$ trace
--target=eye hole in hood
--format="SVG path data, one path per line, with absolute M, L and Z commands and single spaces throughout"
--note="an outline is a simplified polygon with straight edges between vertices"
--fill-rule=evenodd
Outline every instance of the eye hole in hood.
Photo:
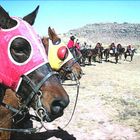
M 31 46 L 29 42 L 24 38 L 20 37 L 15 37 L 17 38 L 13 38 L 15 39 L 11 42 L 10 47 L 10 55 L 12 56 L 13 60 L 17 62 L 18 63 L 23 63 L 28 60 L 31 54 Z

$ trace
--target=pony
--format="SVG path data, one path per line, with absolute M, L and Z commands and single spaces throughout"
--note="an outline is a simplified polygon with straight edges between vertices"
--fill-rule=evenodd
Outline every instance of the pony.
M 50 26 L 48 29 L 48 33 L 49 37 L 42 37 L 42 42 L 45 48 L 47 55 L 51 57 L 49 62 L 50 62 L 52 69 L 57 71 L 59 72 L 61 81 L 63 81 L 67 79 L 75 81 L 73 80 L 79 80 L 82 76 L 82 72 L 83 74 L 81 67 L 77 61 L 78 60 L 75 60 L 71 54 L 71 53 L 64 43 L 63 43 L 61 39 L 57 34 L 54 29 L 53 30 Z M 52 61 L 51 58 L 52 60 L 51 48 L 52 50 L 51 46 L 52 47 L 56 50 L 58 49 L 56 48 L 59 48 L 56 55 L 54 52 L 53 58 L 54 57 Z M 57 58 L 57 56 L 60 60 L 61 58 L 59 65 L 58 65 Z M 53 44 L 50 43 L 49 42 L 50 39 L 52 42 Z M 54 44 L 53 41 L 54 43 L 54 41 L 58 43 L 56 44 Z M 58 66 L 57 68 L 56 66 L 57 64 Z M 59 45 L 61 47 L 58 47 Z M 49 50 L 50 48 L 50 52 Z M 55 64 L 54 62 L 55 60 Z
M 81 55 L 82 53 L 81 61 L 81 65 L 85 66 L 85 64 L 91 65 L 91 63 L 94 58 L 94 61 L 97 56 L 98 52 L 94 47 L 93 49 L 89 48 L 88 49 L 86 48 L 82 49 L 81 50 Z M 86 62 L 87 59 L 87 64 Z
M 120 56 L 121 59 L 121 56 L 124 52 L 124 48 L 122 48 L 121 44 L 118 44 L 116 47 L 114 43 L 112 43 L 108 49 L 107 47 L 104 51 L 105 61 L 107 62 L 109 57 L 115 57 L 115 64 L 117 64 Z
M 103 48 L 101 43 L 98 42 L 95 47 L 95 49 L 97 56 L 95 57 L 98 57 L 98 62 L 101 63 L 102 63 L 103 55 L 104 48 Z M 97 60 L 96 59 L 96 61 L 97 61 Z
M 60 77 L 61 83 L 64 79 L 66 75 L 67 78 L 71 73 L 73 74 L 74 72 L 74 78 L 78 79 L 79 81 L 80 77 L 78 76 L 81 72 L 81 68 L 78 62 L 76 62 L 73 58 L 68 56 L 68 55 L 70 52 L 67 52 L 67 48 L 64 43 L 63 44 L 60 38 L 56 33 L 54 29 L 51 29 L 49 26 L 48 31 L 48 33 L 49 37 L 42 37 L 42 42 L 45 48 L 46 52 L 48 56 L 48 59 L 50 55 L 51 55 L 54 57 L 55 61 L 55 64 L 51 59 L 53 58 L 51 57 L 49 60 L 50 64 L 54 71 L 58 71 L 60 73 Z M 28 134 L 24 135 L 24 134 L 13 133 L 12 132 L 11 139 L 15 140 L 16 138 L 18 139 L 20 138 L 21 140 L 21 136 L 24 138 L 22 139 L 26 139 L 26 137 L 30 139 L 36 137 L 34 138 L 39 139 L 40 136 L 38 136 L 42 134 L 40 133 L 33 134 L 27 135 Z M 23 126 L 24 124 L 24 128 L 28 128 L 28 127 L 32 128 L 33 127 L 32 122 L 32 120 L 30 120 L 30 117 L 26 115 L 26 118 L 23 119 L 22 122 L 18 123 L 19 124 L 15 127 L 21 129 Z M 46 132 L 45 137 L 48 138 L 56 135 L 56 133 L 58 133 L 57 136 L 60 132 L 60 130 L 50 130 Z M 58 63 L 56 57 L 53 55 L 57 55 L 55 53 L 51 54 L 48 53 L 51 53 L 51 51 L 49 51 L 49 47 L 50 47 L 54 48 L 57 53 L 58 57 L 64 61 L 61 62 L 60 60 L 59 62 L 63 63 L 59 66 L 60 63 Z M 43 132 L 41 138 L 45 136 Z M 65 133 L 62 131 L 61 129 L 61 133 Z M 67 71 L 68 67 L 70 70 Z M 67 56 L 68 57 L 70 58 L 68 60 Z M 51 41 L 52 43 L 48 42 Z M 62 72 L 60 71 L 63 70 Z M 71 77 L 70 78 L 72 81 Z M 76 74 L 78 73 L 78 75 Z
M 125 53 L 124 51 L 124 56 L 125 60 L 124 58 L 125 61 L 129 55 L 130 57 L 130 61 L 132 61 L 134 56 L 134 53 L 136 53 L 136 49 L 132 49 L 130 50 L 126 49 Z
M 121 44 L 117 44 L 117 50 L 119 53 L 119 59 L 121 60 L 123 53 L 124 55 L 125 50 L 124 46 L 123 48 Z
M 1 61 L 0 66 L 1 64 L 0 77 L 0 102 L 0 139 L 5 140 L 10 138 L 11 129 L 13 125 L 20 125 L 20 128 L 24 128 L 24 125 L 31 117 L 29 113 L 30 108 L 33 108 L 36 114 L 35 119 L 41 121 L 41 122 L 45 121 L 50 122 L 63 115 L 64 109 L 68 106 L 69 102 L 69 97 L 67 93 L 60 83 L 57 73 L 52 70 L 50 65 L 42 43 L 40 38 L 34 30 L 32 26 L 34 23 L 38 12 L 39 6 L 32 12 L 23 18 L 11 17 L 9 15 L 3 8 L 4 7 L 0 6 L 0 34 L 1 38 L 0 43 L 1 49 L 1 56 L 0 54 Z M 1 60 L 4 59 L 4 61 Z M 21 121 L 24 120 L 24 122 Z

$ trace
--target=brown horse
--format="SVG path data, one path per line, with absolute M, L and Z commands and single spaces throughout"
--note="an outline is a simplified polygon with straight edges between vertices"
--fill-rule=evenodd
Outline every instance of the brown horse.
M 127 60 L 127 57 L 130 56 L 130 63 L 132 61 L 135 53 L 136 53 L 136 49 L 134 48 L 132 49 L 128 50 L 130 49 L 126 49 L 126 51 L 124 53 L 124 57 L 125 59 L 123 60 Z
M 81 78 L 82 74 L 82 70 L 79 64 L 73 57 L 74 56 L 72 56 L 70 51 L 67 51 L 66 54 L 63 54 L 66 56 L 65 59 L 63 59 L 61 67 L 58 69 L 57 70 L 59 73 L 61 77 L 60 77 L 62 81 L 66 79 L 74 80 L 79 79 Z M 57 49 L 59 44 L 61 44 L 61 43 L 68 49 L 57 34 L 56 33 L 54 29 L 51 29 L 49 26 L 48 31 L 48 33 L 49 37 L 44 37 L 42 38 L 42 42 L 45 47 L 46 51 L 47 54 L 50 55 L 47 53 L 51 52 L 49 50 L 50 45 L 49 47 L 49 40 L 52 40 L 53 45 L 52 47 L 55 47 Z M 71 58 L 69 59 L 67 59 L 68 55 L 71 55 Z M 57 42 L 57 44 L 53 43 L 53 42 Z M 53 68 L 53 65 L 52 67 L 55 71 L 56 69 Z M 51 62 L 54 63 L 51 60 L 50 65 L 51 63 Z M 53 57 L 55 57 L 54 55 Z
M 34 31 L 31 25 L 33 25 L 35 21 L 36 16 L 38 12 L 39 6 L 31 13 L 23 18 L 24 19 L 18 18 L 11 18 L 7 12 L 0 6 L 0 33 L 1 37 L 0 44 L 1 48 L 8 49 L 8 55 L 6 51 L 1 51 L 2 55 L 0 56 L 5 62 L 1 61 L 1 69 L 0 73 L 2 73 L 0 77 L 0 83 L 1 81 L 0 89 L 1 93 L 0 94 L 1 98 L 0 107 L 0 140 L 10 139 L 10 131 L 8 132 L 4 131 L 4 129 L 12 128 L 13 123 L 17 126 L 19 121 L 23 123 L 19 125 L 23 127 L 26 122 L 22 122 L 22 119 L 26 118 L 26 115 L 29 116 L 29 109 L 32 107 L 35 111 L 37 115 L 35 118 L 41 121 L 46 121 L 50 122 L 59 117 L 63 115 L 63 112 L 69 103 L 69 99 L 68 95 L 62 86 L 58 78 L 51 68 L 47 60 L 47 56 L 43 47 L 41 41 L 38 36 Z M 10 87 L 14 92 L 10 90 L 5 90 Z M 8 66 L 8 71 L 6 68 L 3 72 L 2 70 L 5 68 Z M 2 56 L 8 57 L 7 60 L 4 58 Z M 37 51 L 36 55 L 33 53 Z M 2 64 L 8 63 L 6 65 L 2 65 Z M 10 79 L 6 79 L 7 76 Z M 6 71 L 8 73 L 3 73 Z M 6 94 L 3 96 L 4 92 Z M 5 41 L 5 44 L 2 43 Z M 18 119 L 16 118 L 21 117 Z
M 95 48 L 97 55 L 98 59 L 97 57 L 99 63 L 102 63 L 103 55 L 104 48 L 103 48 L 102 44 L 98 42 L 95 47 Z M 97 60 L 96 59 L 96 61 L 97 61 Z

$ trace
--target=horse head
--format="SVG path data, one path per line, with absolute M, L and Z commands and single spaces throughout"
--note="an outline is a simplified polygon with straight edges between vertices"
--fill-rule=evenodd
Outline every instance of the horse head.
M 48 61 L 48 58 L 46 54 L 41 40 L 37 34 L 34 30 L 32 26 L 34 23 L 38 12 L 39 6 L 32 12 L 26 16 L 22 19 L 17 17 L 10 17 L 8 13 L 0 6 L 0 37 L 1 35 L 0 44 L 1 53 L 0 58 L 1 62 L 0 63 L 1 68 L 0 71 L 0 82 L 3 87 L 9 88 L 16 92 L 21 99 L 21 105 L 20 110 L 24 111 L 28 111 L 31 106 L 35 111 L 38 117 L 42 120 L 48 121 L 49 122 L 63 115 L 63 112 L 69 103 L 69 98 L 66 92 L 62 86 L 56 74 L 52 70 Z
M 62 78 L 66 78 L 66 77 L 72 80 L 80 79 L 82 74 L 82 70 L 79 64 L 73 57 L 71 53 L 64 43 L 63 43 L 61 39 L 56 33 L 54 29 L 51 29 L 49 26 L 48 31 L 49 38 L 43 36 L 42 41 L 46 50 L 46 52 L 48 55 L 49 62 L 51 66 L 54 70 L 59 71 L 60 75 L 62 75 L 61 79 Z

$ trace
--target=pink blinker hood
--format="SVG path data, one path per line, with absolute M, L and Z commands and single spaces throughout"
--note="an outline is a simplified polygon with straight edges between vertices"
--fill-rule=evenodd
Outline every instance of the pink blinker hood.
M 19 18 L 12 18 L 17 21 L 17 25 L 15 27 L 8 29 L 0 29 L 0 83 L 16 91 L 17 91 L 22 79 L 21 77 L 22 75 L 26 75 L 30 73 L 41 66 L 46 63 L 48 63 L 48 59 L 43 45 L 40 38 L 39 37 L 36 33 L 31 25 L 30 25 L 25 21 Z M 12 41 L 18 37 L 23 38 L 28 41 L 31 47 L 31 52 L 29 57 L 22 63 L 16 62 L 11 54 L 10 49 Z

